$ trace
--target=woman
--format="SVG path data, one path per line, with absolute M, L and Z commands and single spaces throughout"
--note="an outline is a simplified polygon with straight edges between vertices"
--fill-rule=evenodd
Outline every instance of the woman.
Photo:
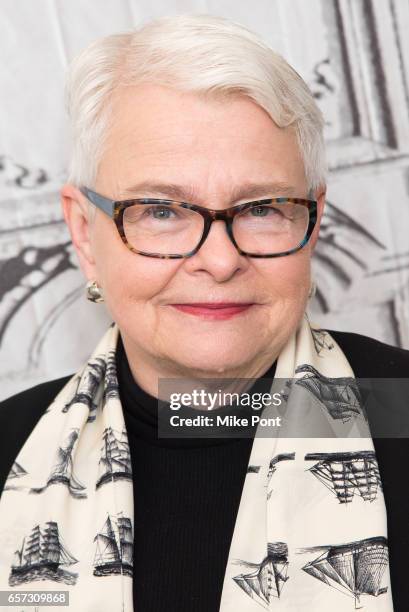
M 3 492 L 0 502 L 0 585 L 3 590 L 69 591 L 70 605 L 76 610 L 258 610 L 260 605 L 267 609 L 349 610 L 359 605 L 375 611 L 408 610 L 409 601 L 402 561 L 409 533 L 407 523 L 408 499 L 396 470 L 396 452 L 401 462 L 409 458 L 407 440 L 388 440 L 373 440 L 355 382 L 358 377 L 406 377 L 409 353 L 360 335 L 320 329 L 310 324 L 304 310 L 313 288 L 309 269 L 324 207 L 326 172 L 322 116 L 306 84 L 294 70 L 249 30 L 221 18 L 188 15 L 153 21 L 133 33 L 110 36 L 91 45 L 71 64 L 66 95 L 74 135 L 69 181 L 61 190 L 63 211 L 87 284 L 87 298 L 105 303 L 113 321 L 88 360 L 75 374 L 33 387 L 1 404 Z M 283 412 L 267 407 L 262 415 L 281 418 L 273 435 L 263 435 L 261 428 L 243 438 L 236 427 L 233 437 L 158 436 L 157 397 L 169 397 L 166 381 L 172 378 L 174 390 L 201 380 L 207 393 L 229 378 L 240 391 L 250 388 L 240 380 L 251 378 L 251 392 L 279 383 Z M 239 409 L 220 402 L 211 415 L 235 415 Z M 341 399 L 337 378 L 348 392 L 348 401 Z M 186 414 L 198 415 L 198 408 L 189 407 Z

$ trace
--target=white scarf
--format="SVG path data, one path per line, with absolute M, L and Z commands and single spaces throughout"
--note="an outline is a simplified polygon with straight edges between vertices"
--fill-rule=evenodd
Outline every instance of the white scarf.
M 356 393 L 354 375 L 343 352 L 330 335 L 309 322 L 306 314 L 279 355 L 271 393 L 279 391 L 280 379 L 294 378 L 285 388 L 286 408 L 282 428 L 271 437 L 255 433 L 229 553 L 219 612 L 259 612 L 262 608 L 273 611 L 346 612 L 361 607 L 367 612 L 389 612 L 393 610 L 389 573 L 385 505 L 372 439 Z M 67 382 L 35 426 L 15 460 L 0 501 L 0 590 L 23 591 L 69 591 L 69 609 L 78 612 L 133 612 L 133 486 L 130 454 L 116 375 L 115 355 L 119 331 L 116 324 L 111 324 L 85 365 Z M 57 611 L 64 607 L 38 605 L 38 610 Z M 277 416 L 273 408 L 265 407 L 262 417 Z M 22 605 L 2 608 L 12 611 L 33 610 Z

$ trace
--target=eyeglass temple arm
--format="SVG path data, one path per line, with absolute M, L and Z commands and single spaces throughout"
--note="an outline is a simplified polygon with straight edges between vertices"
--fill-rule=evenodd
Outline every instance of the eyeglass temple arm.
M 115 201 L 104 197 L 91 190 L 86 187 L 81 187 L 80 190 L 83 195 L 92 203 L 107 214 L 112 218 L 114 211 Z

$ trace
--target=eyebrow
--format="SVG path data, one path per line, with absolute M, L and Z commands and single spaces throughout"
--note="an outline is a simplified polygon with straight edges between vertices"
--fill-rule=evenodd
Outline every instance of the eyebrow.
M 136 193 L 141 196 L 156 195 L 164 196 L 172 199 L 190 202 L 197 202 L 201 199 L 193 186 L 186 186 L 169 183 L 165 183 L 145 181 L 127 188 L 121 192 L 126 197 L 136 197 Z M 287 183 L 282 181 L 274 181 L 276 182 L 258 183 L 248 182 L 236 187 L 232 188 L 230 195 L 231 203 L 246 198 L 257 198 L 277 195 L 290 196 L 294 194 L 295 188 Z

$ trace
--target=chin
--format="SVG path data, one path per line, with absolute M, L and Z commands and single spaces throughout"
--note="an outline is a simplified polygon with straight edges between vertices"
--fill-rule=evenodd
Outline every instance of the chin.
M 244 364 L 239 363 L 235 364 L 227 363 L 213 363 L 210 365 L 208 360 L 204 360 L 193 363 L 182 363 L 181 365 L 187 370 L 192 373 L 192 377 L 219 378 L 224 378 L 222 377 L 230 378 L 230 373 L 233 368 L 237 368 Z
M 207 376 L 219 376 L 225 372 L 242 367 L 254 358 L 254 349 L 248 353 L 240 343 L 240 346 L 230 346 L 229 348 L 217 346 L 205 347 L 201 346 L 189 347 L 185 351 L 170 355 L 171 359 L 184 368 L 201 373 L 207 373 Z M 178 349 L 182 348 L 179 343 Z

